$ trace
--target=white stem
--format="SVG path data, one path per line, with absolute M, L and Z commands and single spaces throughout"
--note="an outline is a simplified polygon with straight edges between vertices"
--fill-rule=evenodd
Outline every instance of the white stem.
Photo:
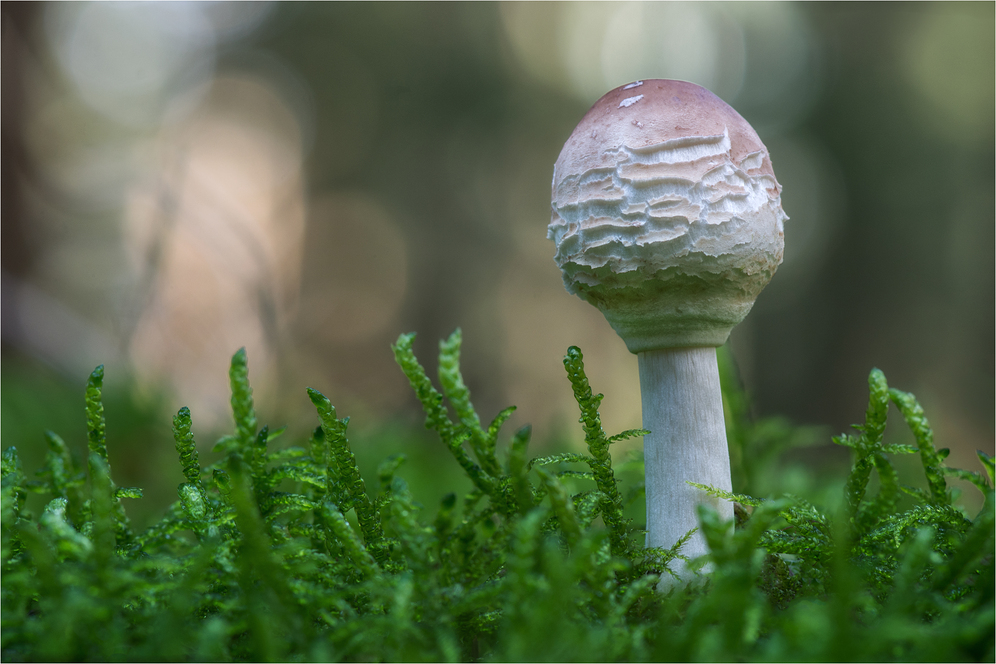
M 647 351 L 638 354 L 642 399 L 643 427 L 652 432 L 644 437 L 647 514 L 647 546 L 669 548 L 686 533 L 699 525 L 696 506 L 701 503 L 709 504 L 728 520 L 733 518 L 733 504 L 714 497 L 685 483 L 691 481 L 731 491 L 732 485 L 716 350 L 710 346 Z M 680 552 L 692 559 L 708 552 L 702 532 L 696 532 Z M 692 575 L 681 561 L 671 567 L 683 578 L 687 579 Z

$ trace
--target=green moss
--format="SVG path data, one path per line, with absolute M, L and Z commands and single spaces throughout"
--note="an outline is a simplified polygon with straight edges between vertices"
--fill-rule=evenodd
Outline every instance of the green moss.
M 609 450 L 614 442 L 644 433 L 634 429 L 611 437 L 604 432 L 579 349 L 571 347 L 564 359 L 588 453 L 565 452 L 529 459 L 527 426 L 505 439 L 500 432 L 511 408 L 483 427 L 459 370 L 460 331 L 440 344 L 439 392 L 412 352 L 412 335 L 401 335 L 394 354 L 426 412 L 426 423 L 470 480 L 470 492 L 448 493 L 434 510 L 418 503 L 403 478 L 405 457 L 390 456 L 365 483 L 347 437 L 347 424 L 325 396 L 308 389 L 320 425 L 295 445 L 275 450 L 271 442 L 281 433 L 257 426 L 244 349 L 232 357 L 233 431 L 214 446 L 224 456 L 212 465 L 200 466 L 189 409 L 181 408 L 172 427 L 183 478 L 177 500 L 151 528 L 134 533 L 120 502 L 141 497 L 139 490 L 118 488 L 112 480 L 104 431 L 101 368 L 90 377 L 85 395 L 89 449 L 86 472 L 57 435 L 48 434 L 49 455 L 33 479 L 24 473 L 15 447 L 4 450 L 2 473 L 2 655 L 4 660 L 89 660 L 633 661 L 832 661 L 989 660 L 994 658 L 994 524 L 993 459 L 980 453 L 984 474 L 948 468 L 915 397 L 889 388 L 882 372 L 871 372 L 869 407 L 857 433 L 833 439 L 853 452 L 852 468 L 840 481 L 836 500 L 822 501 L 787 495 L 749 496 L 781 453 L 808 439 L 781 422 L 750 422 L 743 395 L 724 384 L 733 457 L 743 469 L 735 494 L 711 491 L 738 504 L 736 529 L 705 508 L 699 520 L 711 552 L 702 582 L 665 591 L 654 590 L 681 549 L 645 550 L 642 527 L 625 509 L 641 496 L 639 458 L 614 465 Z M 968 515 L 954 503 L 947 476 L 973 482 L 986 501 L 978 515 Z M 914 435 L 917 447 L 883 443 L 888 404 L 895 403 Z M 906 486 L 890 460 L 896 454 L 918 454 L 927 490 Z M 46 506 L 37 518 L 25 508 L 27 494 L 38 493 Z

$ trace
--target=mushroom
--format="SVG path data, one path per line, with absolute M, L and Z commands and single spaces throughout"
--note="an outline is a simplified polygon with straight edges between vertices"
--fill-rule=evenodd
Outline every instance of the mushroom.
M 782 260 L 784 214 L 768 152 L 751 126 L 730 106 L 700 85 L 674 80 L 643 80 L 619 87 L 599 99 L 578 124 L 564 146 L 555 165 L 552 186 L 552 217 L 547 234 L 556 244 L 555 260 L 561 269 L 566 289 L 599 308 L 615 331 L 638 358 L 644 428 L 652 432 L 644 437 L 647 515 L 646 546 L 670 548 L 697 524 L 697 505 L 705 502 L 732 521 L 733 505 L 688 484 L 694 482 L 730 491 L 732 487 L 716 349 L 725 343 L 733 327 L 742 321 Z M 680 551 L 690 559 L 708 553 L 704 537 L 697 531 Z M 693 573 L 680 560 L 675 573 L 687 580 Z

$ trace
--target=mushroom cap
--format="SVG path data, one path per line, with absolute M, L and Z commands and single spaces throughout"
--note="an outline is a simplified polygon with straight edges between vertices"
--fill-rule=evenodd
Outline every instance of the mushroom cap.
M 552 215 L 547 234 L 556 244 L 555 260 L 562 271 L 566 289 L 598 307 L 633 353 L 666 348 L 722 345 L 750 308 L 781 262 L 784 248 L 783 223 L 787 218 L 780 205 L 780 186 L 775 178 L 768 152 L 754 130 L 735 110 L 705 88 L 680 80 L 644 80 L 621 86 L 601 97 L 582 119 L 565 144 L 555 165 L 552 186 Z

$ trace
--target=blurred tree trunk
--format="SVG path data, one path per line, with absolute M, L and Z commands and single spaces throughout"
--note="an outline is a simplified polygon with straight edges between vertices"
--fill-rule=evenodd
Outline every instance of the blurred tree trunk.
M 6 352 L 10 333 L 17 327 L 17 313 L 16 298 L 11 296 L 14 284 L 29 272 L 36 254 L 29 239 L 23 182 L 29 178 L 32 169 L 25 145 L 24 134 L 25 83 L 24 66 L 28 56 L 26 36 L 35 21 L 40 5 L 36 3 L 8 3 L 0 5 L 2 20 L 2 105 L 0 109 L 0 189 L 0 251 L 0 270 L 3 282 L 2 314 L 3 328 L 3 345 Z

